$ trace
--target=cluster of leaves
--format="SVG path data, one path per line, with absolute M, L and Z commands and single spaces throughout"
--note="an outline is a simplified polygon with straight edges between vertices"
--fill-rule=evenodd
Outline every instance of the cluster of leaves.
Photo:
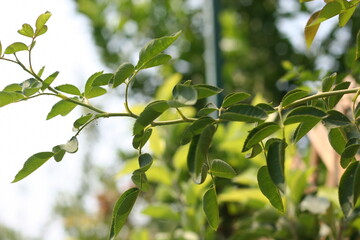
M 286 211 L 282 200 L 287 193 L 288 184 L 285 180 L 285 153 L 288 146 L 285 131 L 290 125 L 298 124 L 291 140 L 296 143 L 321 121 L 329 130 L 329 139 L 332 146 L 341 156 L 341 164 L 345 171 L 339 185 L 339 201 L 345 217 L 351 217 L 360 192 L 356 187 L 360 182 L 359 164 L 355 157 L 360 148 L 359 136 L 360 132 L 358 127 L 360 114 L 360 105 L 356 103 L 360 92 L 359 88 L 348 89 L 351 83 L 338 80 L 335 73 L 322 79 L 322 87 L 318 94 L 312 95 L 305 90 L 297 89 L 288 92 L 283 98 L 279 106 L 273 106 L 267 103 L 249 104 L 244 102 L 251 96 L 243 92 L 228 93 L 219 107 L 209 103 L 199 110 L 195 117 L 187 117 L 182 108 L 195 105 L 198 100 L 219 94 L 222 90 L 214 86 L 203 84 L 193 85 L 190 80 L 178 84 L 173 88 L 171 100 L 158 100 L 150 102 L 138 115 L 133 112 L 127 101 L 131 84 L 136 80 L 135 76 L 142 70 L 167 63 L 172 58 L 163 52 L 180 36 L 180 32 L 167 36 L 151 40 L 140 50 L 138 64 L 124 63 L 113 73 L 96 72 L 87 80 L 83 91 L 70 83 L 53 87 L 53 83 L 57 76 L 58 71 L 43 79 L 44 67 L 35 73 L 31 61 L 31 52 L 35 45 L 37 37 L 46 32 L 46 23 L 51 15 L 48 11 L 37 18 L 35 31 L 30 24 L 24 24 L 19 33 L 31 39 L 31 43 L 27 45 L 21 42 L 16 42 L 5 48 L 4 55 L 0 43 L 0 60 L 10 61 L 18 65 L 33 77 L 23 82 L 11 84 L 5 87 L 0 93 L 0 106 L 46 95 L 56 96 L 62 100 L 54 104 L 47 117 L 48 120 L 59 115 L 65 116 L 78 106 L 85 107 L 93 112 L 75 119 L 74 126 L 76 133 L 66 144 L 56 145 L 51 151 L 36 153 L 28 159 L 15 177 L 14 182 L 20 181 L 32 173 L 51 158 L 61 161 L 66 153 L 75 153 L 78 148 L 77 135 L 97 118 L 122 117 L 135 118 L 133 129 L 133 146 L 138 152 L 139 168 L 133 172 L 132 179 L 135 186 L 122 194 L 114 208 L 109 239 L 114 239 L 124 225 L 140 193 L 150 190 L 147 174 L 153 163 L 153 157 L 148 153 L 143 153 L 143 148 L 151 136 L 154 127 L 167 125 L 188 124 L 180 141 L 182 145 L 189 144 L 187 159 L 187 167 L 192 180 L 197 184 L 204 184 L 208 176 L 212 178 L 203 196 L 202 207 L 209 224 L 215 231 L 219 226 L 220 220 L 216 178 L 233 179 L 237 174 L 228 162 L 220 159 L 212 159 L 209 154 L 214 137 L 223 122 L 241 122 L 252 125 L 241 150 L 251 158 L 263 153 L 267 163 L 259 169 L 257 176 L 259 188 L 273 206 L 281 212 Z M 107 93 L 105 86 L 115 88 L 125 83 L 125 112 L 115 113 L 107 112 L 90 104 L 90 99 L 101 96 Z M 333 109 L 343 95 L 355 92 L 351 117 Z M 156 120 L 168 110 L 177 111 L 178 119 Z M 20 51 L 27 51 L 29 55 L 29 67 L 25 66 L 16 55 Z M 9 58 L 8 55 L 13 55 L 14 59 Z

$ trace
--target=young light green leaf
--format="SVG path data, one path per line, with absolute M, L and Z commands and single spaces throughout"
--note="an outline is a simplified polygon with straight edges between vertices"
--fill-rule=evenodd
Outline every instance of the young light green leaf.
M 232 106 L 220 116 L 220 119 L 230 121 L 254 122 L 260 122 L 264 121 L 267 117 L 268 116 L 266 112 L 262 109 L 258 107 L 246 104 L 239 104 Z
M 158 101 L 155 101 L 148 104 L 143 111 L 136 120 L 133 129 L 133 134 L 135 135 L 139 133 L 147 126 L 169 108 L 169 106 L 167 102 L 162 100 Z
M 31 25 L 27 24 L 23 24 L 22 27 L 22 29 L 18 30 L 18 33 L 27 37 L 28 37 L 32 38 L 34 35 L 34 31 Z
M 150 137 L 152 133 L 152 129 L 150 128 L 149 128 L 144 131 L 142 131 L 134 136 L 132 143 L 134 149 L 141 149 L 146 143 Z
M 328 138 L 331 145 L 336 152 L 341 155 L 345 148 L 345 146 L 347 142 L 347 138 L 342 128 L 333 128 L 329 130 Z
M 290 104 L 297 100 L 302 98 L 308 95 L 309 95 L 308 91 L 303 90 L 299 89 L 294 89 L 285 94 L 285 95 L 282 100 L 281 105 L 283 107 L 285 107 Z
M 98 97 L 103 95 L 107 93 L 106 89 L 105 89 L 101 87 L 93 87 L 86 95 L 85 97 L 88 99 Z
M 133 74 L 135 70 L 134 66 L 130 63 L 124 63 L 120 65 L 116 71 L 115 70 L 114 76 L 110 84 L 112 84 L 112 87 L 115 88 L 123 83 L 128 78 Z
M 18 93 L 22 92 L 23 89 L 21 85 L 22 84 L 18 84 L 14 83 L 9 85 L 8 85 L 2 90 L 5 92 L 20 92 Z
M 16 42 L 12 44 L 7 47 L 4 52 L 6 54 L 13 54 L 17 52 L 22 51 L 28 50 L 28 46 L 21 42 Z
M 32 173 L 42 165 L 55 154 L 52 152 L 41 152 L 33 155 L 25 162 L 23 167 L 17 174 L 12 182 L 13 183 L 17 182 L 21 180 L 26 177 Z
M 0 40 L 0 59 L 2 56 L 2 44 Z
M 269 174 L 268 168 L 266 166 L 262 166 L 259 170 L 257 176 L 258 184 L 261 191 L 264 195 L 270 201 L 271 205 L 281 212 L 284 212 L 284 207 L 281 196 L 279 190 L 273 182 Z
M 212 229 L 216 231 L 219 225 L 219 209 L 216 192 L 214 185 L 212 185 L 206 192 L 203 197 L 203 209 L 206 216 L 208 222 Z
M 55 89 L 60 91 L 66 93 L 74 95 L 80 96 L 81 94 L 80 90 L 75 86 L 71 84 L 66 84 L 62 85 L 55 87 Z
M 124 225 L 131 211 L 140 192 L 138 188 L 132 188 L 123 193 L 116 203 L 113 212 L 111 227 L 110 231 L 109 240 L 113 240 L 117 236 Z
M 36 32 L 41 32 L 41 31 L 50 17 L 51 17 L 52 14 L 51 13 L 47 11 L 48 12 L 46 12 L 42 14 L 37 18 L 35 26 L 36 26 Z
M 96 72 L 98 73 L 94 73 L 87 81 L 85 85 L 85 89 L 83 94 L 85 98 L 90 99 L 90 98 L 94 98 L 102 95 L 106 93 L 107 92 L 104 88 L 96 86 L 93 86 L 93 83 L 96 78 L 104 74 L 102 73 L 104 72 Z
M 37 29 L 35 33 L 36 38 L 37 37 L 46 33 L 48 29 L 48 28 L 45 24 L 41 29 Z
M 141 69 L 144 69 L 154 67 L 161 65 L 162 65 L 169 62 L 171 58 L 171 56 L 167 54 L 161 53 L 160 54 L 156 56 L 150 60 L 145 64 L 143 65 Z
M 317 125 L 320 120 L 321 119 L 313 119 L 315 120 L 311 120 L 304 122 L 300 123 L 294 132 L 294 133 L 292 136 L 292 140 L 295 144 L 296 143 L 303 137 L 313 128 Z
M 359 166 L 359 162 L 355 161 L 348 166 L 341 178 L 339 186 L 339 201 L 343 212 L 345 217 L 349 217 L 352 213 L 355 205 L 357 201 L 359 195 L 359 191 L 358 189 L 360 182 Z
M 181 107 L 195 104 L 197 100 L 197 92 L 194 87 L 186 85 L 180 84 L 179 84 L 175 86 L 172 92 L 173 96 L 173 100 L 168 101 L 169 106 L 172 107 Z
M 311 122 L 325 118 L 327 114 L 319 108 L 314 107 L 310 106 L 301 106 L 296 108 L 295 108 L 288 113 L 284 121 L 284 124 L 287 125 L 300 122 L 306 122 L 311 121 Z
M 147 43 L 141 50 L 139 54 L 139 60 L 137 64 L 136 69 L 141 69 L 148 64 L 151 60 L 157 56 L 165 50 L 179 37 L 181 32 L 180 31 L 170 36 L 165 36 L 160 38 L 154 39 Z
M 331 76 L 326 76 L 326 77 L 322 79 L 322 92 L 328 92 L 331 88 L 335 82 L 337 75 L 337 73 L 335 72 L 330 75 Z
M 181 139 L 180 145 L 184 145 L 190 142 L 193 137 L 194 136 L 200 134 L 203 130 L 206 127 L 211 124 L 215 122 L 215 121 L 213 118 L 205 116 L 206 117 L 202 117 L 196 120 L 186 129 L 185 130 Z
M 144 214 L 149 216 L 153 219 L 170 220 L 175 221 L 179 221 L 180 219 L 180 213 L 179 213 L 173 209 L 172 208 L 170 205 L 166 204 L 161 204 L 163 205 L 151 205 L 146 207 L 142 212 Z
M 9 104 L 13 103 L 19 100 L 24 98 L 25 97 L 21 94 L 16 92 L 11 92 L 1 91 L 0 94 L 0 107 L 2 107 Z
M 209 172 L 210 173 L 215 176 L 218 177 L 231 179 L 237 175 L 237 174 L 233 168 L 226 162 L 222 160 L 218 159 L 215 159 L 211 161 L 211 166 Z
M 153 159 L 151 155 L 147 153 L 143 154 L 141 154 L 138 159 L 139 163 L 140 169 L 137 170 L 141 172 L 146 172 L 151 166 L 153 162 Z
M 349 125 L 351 124 L 351 121 L 348 119 L 349 118 L 340 112 L 335 110 L 330 110 L 328 111 L 327 112 L 328 116 L 327 117 L 323 119 L 324 125 L 328 128 L 334 128 Z
M 359 30 L 356 37 L 356 49 L 355 56 L 355 60 L 358 60 L 360 57 L 360 30 Z
M 43 66 L 39 71 L 37 75 L 39 75 L 37 76 L 41 78 L 43 73 L 45 69 L 45 66 Z
M 357 4 L 354 4 L 354 6 L 346 9 L 347 10 L 342 11 L 339 15 L 339 25 L 340 27 L 344 27 L 354 13 L 355 9 L 356 11 Z
M 135 170 L 131 178 L 133 182 L 141 191 L 146 192 L 149 190 L 150 186 L 149 184 L 145 173 L 141 171 L 137 170 Z
M 276 141 L 272 141 L 269 146 L 268 151 L 267 158 L 266 158 L 269 174 L 273 182 L 281 192 L 285 193 L 286 188 L 285 181 L 284 166 L 285 156 L 285 152 L 286 144 L 283 140 L 277 139 Z
M 197 92 L 197 98 L 200 99 L 206 98 L 214 95 L 218 94 L 224 90 L 217 87 L 211 85 L 203 84 L 199 84 L 197 85 L 193 85 Z
M 265 122 L 261 124 L 251 130 L 248 135 L 244 143 L 243 149 L 242 150 L 243 152 L 247 151 L 264 139 L 274 133 L 280 129 L 280 127 L 277 123 L 271 122 Z
M 312 26 L 319 24 L 324 21 L 329 19 L 341 13 L 342 7 L 340 3 L 336 1 L 331 1 L 326 4 L 320 12 L 318 17 L 309 25 Z
M 222 106 L 223 107 L 228 107 L 235 104 L 240 102 L 250 97 L 250 94 L 243 92 L 234 92 L 236 93 L 231 93 L 226 96 L 223 101 Z
M 65 116 L 71 112 L 77 105 L 71 102 L 65 100 L 61 100 L 55 104 L 52 108 L 48 114 L 46 119 L 48 120 L 58 115 Z
M 92 118 L 93 114 L 90 113 L 77 119 L 73 124 L 74 129 L 77 130 L 86 123 Z
M 306 43 L 307 48 L 311 48 L 310 47 L 315 37 L 317 32 L 320 25 L 320 23 L 313 25 L 313 24 L 318 18 L 320 14 L 320 11 L 316 11 L 318 12 L 313 13 L 306 24 L 306 26 L 304 32 Z
M 94 79 L 92 83 L 92 87 L 108 85 L 114 76 L 114 74 L 110 73 L 104 73 L 106 74 L 102 74 L 98 76 Z
M 334 108 L 338 102 L 339 102 L 343 95 L 344 94 L 340 94 L 338 95 L 332 96 L 328 98 L 328 105 L 330 109 Z M 338 84 L 333 88 L 334 92 L 336 90 L 341 90 L 346 89 L 350 86 L 350 82 L 342 82 Z
M 41 88 L 42 92 L 43 91 L 49 86 L 50 86 L 57 76 L 58 76 L 59 72 L 57 71 L 56 71 L 45 79 Z

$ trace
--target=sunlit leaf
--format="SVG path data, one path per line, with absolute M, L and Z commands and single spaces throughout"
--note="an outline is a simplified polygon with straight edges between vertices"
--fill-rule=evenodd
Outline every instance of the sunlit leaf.
M 294 123 L 311 121 L 311 122 L 325 118 L 327 114 L 319 108 L 314 107 L 310 106 L 300 106 L 290 111 L 286 116 L 284 122 L 285 125 L 293 124 Z
M 140 192 L 138 188 L 132 188 L 123 193 L 116 203 L 113 211 L 111 227 L 110 231 L 109 240 L 113 240 L 117 236 L 124 225 L 131 211 Z
M 86 123 L 92 118 L 93 114 L 90 113 L 86 115 L 79 118 L 73 123 L 74 129 L 78 129 Z
M 20 85 L 22 88 L 22 93 L 26 96 L 31 96 L 38 92 L 42 86 L 42 83 L 40 81 L 33 79 L 35 78 L 30 78 L 21 83 Z
M 359 191 L 358 189 L 360 182 L 359 166 L 359 162 L 357 161 L 352 163 L 347 167 L 347 168 L 341 178 L 339 186 L 339 200 L 341 207 L 342 210 L 345 216 L 345 217 L 349 217 L 352 213 L 355 205 L 357 201 L 359 195 Z
M 139 60 L 137 64 L 136 69 L 141 69 L 148 64 L 151 60 L 157 56 L 165 50 L 179 37 L 181 32 L 180 31 L 170 36 L 165 36 L 160 38 L 154 39 L 147 43 L 141 50 L 139 54 Z
M 268 167 L 264 166 L 259 169 L 257 176 L 258 184 L 261 191 L 266 197 L 270 202 L 273 207 L 282 212 L 284 212 L 284 207 L 281 196 L 279 190 L 273 182 L 269 174 Z
M 197 98 L 200 99 L 206 98 L 217 94 L 223 91 L 224 90 L 217 87 L 211 85 L 203 84 L 199 84 L 197 85 L 193 85 L 197 92 Z
M 52 108 L 48 114 L 46 119 L 48 120 L 58 115 L 65 116 L 71 112 L 77 105 L 74 103 L 65 100 L 61 100 L 55 104 Z
M 79 89 L 75 86 L 71 84 L 66 84 L 62 85 L 55 87 L 55 89 L 60 91 L 66 93 L 74 95 L 79 95 L 77 96 L 81 95 L 81 93 Z
M 32 38 L 34 35 L 34 31 L 31 25 L 27 24 L 23 24 L 22 27 L 22 29 L 18 30 L 18 33 L 25 36 Z
M 244 104 L 238 104 L 233 106 L 232 106 L 225 112 L 220 116 L 220 119 L 230 121 L 254 122 L 260 122 L 264 121 L 267 117 L 267 113 L 263 110 L 261 108 L 250 105 Z
M 244 143 L 243 149 L 242 150 L 243 152 L 247 151 L 254 146 L 267 137 L 274 133 L 280 129 L 280 127 L 277 123 L 271 122 L 265 122 L 252 129 L 249 133 Z
M 215 176 L 218 177 L 231 179 L 236 176 L 236 173 L 234 169 L 226 162 L 222 160 L 218 159 L 215 159 L 211 161 L 211 166 L 209 172 L 210 173 Z
M 84 97 L 88 99 L 97 97 L 102 95 L 106 93 L 107 92 L 104 88 L 96 86 L 93 86 L 93 83 L 95 79 L 104 74 L 102 73 L 104 72 L 97 72 L 90 76 L 85 85 L 84 96 Z
M 313 25 L 313 24 L 317 18 L 318 20 L 319 14 L 320 16 L 320 11 L 316 11 L 318 12 L 313 13 L 306 24 L 306 26 L 304 32 L 306 43 L 306 45 L 309 49 L 315 37 L 319 27 L 320 27 L 320 23 Z
M 2 45 L 0 40 L 0 57 L 2 57 Z
M 18 84 L 15 83 L 8 85 L 2 90 L 5 92 L 22 92 L 22 88 L 23 89 L 21 85 L 22 84 Z
M 278 139 L 277 141 L 273 141 L 269 146 L 269 147 L 266 160 L 270 177 L 279 190 L 285 193 L 286 188 L 285 181 L 284 167 L 286 143 L 282 140 Z
M 39 168 L 42 165 L 54 155 L 54 153 L 52 152 L 41 152 L 33 155 L 25 162 L 23 167 L 17 174 L 12 182 L 12 183 L 17 182 L 21 180 L 29 175 Z
M 339 15 L 339 26 L 342 27 L 346 25 L 346 24 L 350 19 L 354 13 L 356 9 L 357 5 L 356 3 L 354 6 L 349 8 L 344 11 L 342 11 Z
M 57 71 L 56 71 L 45 79 L 41 88 L 42 92 L 43 91 L 49 86 L 50 86 L 57 76 L 58 76 L 59 72 Z
M 190 105 L 194 105 L 197 101 L 197 92 L 194 87 L 181 84 L 179 84 L 175 86 L 172 92 L 173 96 L 173 100 L 168 101 L 170 107 L 180 107 Z
M 155 101 L 148 104 L 143 111 L 136 120 L 133 129 L 133 134 L 135 135 L 139 133 L 147 126 L 169 108 L 169 104 L 165 101 L 159 100 L 161 101 Z
M 281 104 L 282 107 L 285 107 L 290 104 L 297 100 L 302 98 L 310 94 L 307 91 L 299 89 L 295 89 L 290 91 L 283 97 Z
M 28 50 L 28 46 L 25 44 L 20 42 L 16 42 L 12 44 L 7 47 L 4 52 L 6 54 L 12 54 L 17 52 L 22 51 Z
M 102 74 L 98 76 L 93 80 L 92 85 L 93 87 L 100 86 L 108 85 L 114 76 L 114 74 L 110 73 L 104 73 L 106 74 Z
M 42 34 L 43 34 L 44 28 L 47 28 L 46 25 L 45 25 L 48 20 L 51 16 L 51 13 L 47 11 L 43 14 L 42 14 L 37 18 L 35 26 L 36 26 L 36 35 L 38 36 Z
M 153 58 L 141 67 L 144 69 L 154 67 L 165 64 L 170 61 L 171 57 L 170 55 L 162 53 L 160 53 L 160 54 Z
M 41 78 L 43 73 L 45 69 L 45 66 L 43 66 L 39 71 L 37 75 Z
M 115 88 L 125 82 L 125 80 L 131 76 L 134 72 L 135 70 L 134 66 L 130 63 L 124 63 L 120 65 L 116 71 L 115 70 L 114 76 L 110 84 L 112 84 L 112 87 Z
M 14 92 L 10 92 L 2 91 L 0 93 L 0 107 L 2 107 L 9 104 L 16 102 L 16 101 L 21 99 L 24 98 L 22 94 Z
M 216 231 L 219 225 L 219 209 L 215 187 L 212 185 L 203 196 L 203 209 L 206 216 L 208 222 L 212 229 Z
M 250 94 L 243 92 L 234 92 L 236 93 L 231 93 L 226 96 L 225 97 L 222 104 L 222 107 L 228 107 L 235 104 L 240 102 L 250 97 Z
M 310 25 L 310 26 L 314 26 L 337 15 L 341 13 L 342 7 L 340 3 L 336 1 L 332 1 L 328 3 L 327 3 L 320 12 L 318 16 Z

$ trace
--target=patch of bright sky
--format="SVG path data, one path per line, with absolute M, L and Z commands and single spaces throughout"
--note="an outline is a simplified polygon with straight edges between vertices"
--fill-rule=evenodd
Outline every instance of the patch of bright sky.
M 73 121 L 81 114 L 78 110 L 66 117 L 56 117 L 50 121 L 45 121 L 47 113 L 58 99 L 44 97 L 34 99 L 30 101 L 9 105 L 0 109 L 0 190 L 1 194 L 0 203 L 0 223 L 22 232 L 25 236 L 56 240 L 65 239 L 65 234 L 59 226 L 61 221 L 49 219 L 58 192 L 74 192 L 81 174 L 81 163 L 86 147 L 86 141 L 80 141 L 80 148 L 77 154 L 66 156 L 62 162 L 57 163 L 51 159 L 34 173 L 22 181 L 14 184 L 10 183 L 27 158 L 36 152 L 51 151 L 52 147 L 58 144 L 64 143 L 73 135 L 72 128 Z M 90 28 L 86 18 L 77 13 L 74 2 L 69 0 L 54 1 L 42 0 L 14 0 L 1 2 L 0 29 L 0 38 L 3 48 L 15 41 L 29 41 L 26 37 L 20 35 L 16 32 L 24 22 L 34 25 L 37 16 L 49 10 L 53 15 L 47 24 L 49 28 L 48 32 L 38 39 L 34 52 L 33 64 L 37 70 L 46 64 L 45 75 L 49 75 L 55 71 L 60 71 L 56 84 L 70 83 L 82 87 L 85 80 L 93 73 L 105 69 L 101 63 L 91 38 Z M 19 83 L 29 78 L 19 67 L 6 62 L 0 61 L 0 89 L 11 83 Z M 106 153 L 107 149 L 99 149 L 98 154 L 102 156 L 101 160 L 107 159 Z M 26 57 L 22 53 L 19 57 Z

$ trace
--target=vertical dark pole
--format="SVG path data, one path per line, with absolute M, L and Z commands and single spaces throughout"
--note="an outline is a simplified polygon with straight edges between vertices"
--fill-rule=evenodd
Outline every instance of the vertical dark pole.
M 205 50 L 205 57 L 206 83 L 212 85 L 222 88 L 223 86 L 221 79 L 221 57 L 219 44 L 220 42 L 220 27 L 219 20 L 220 4 L 220 0 L 204 0 L 204 28 Z M 213 103 L 218 106 L 221 105 L 222 97 L 220 94 L 209 98 L 208 101 Z

